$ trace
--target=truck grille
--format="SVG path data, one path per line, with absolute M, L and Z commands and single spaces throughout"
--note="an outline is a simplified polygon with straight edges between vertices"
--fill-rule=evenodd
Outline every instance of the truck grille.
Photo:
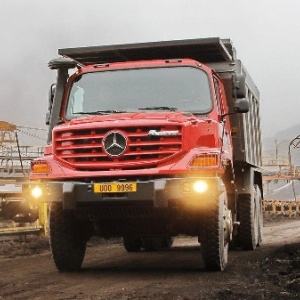
M 53 145 L 54 156 L 60 161 L 68 166 L 77 170 L 83 170 L 87 171 L 98 170 L 131 170 L 155 167 L 170 160 L 180 152 L 182 148 L 182 130 L 181 126 L 176 126 L 155 126 L 116 128 L 112 129 L 102 128 L 76 129 L 64 129 L 54 130 Z M 121 155 L 110 155 L 106 143 L 106 137 L 110 137 L 112 144 L 114 141 L 113 132 L 125 136 L 126 144 L 120 143 L 120 147 L 125 147 L 125 151 L 119 151 Z M 149 131 L 158 133 L 157 135 L 149 134 Z M 168 132 L 177 133 L 168 135 Z M 166 134 L 159 134 L 166 131 Z

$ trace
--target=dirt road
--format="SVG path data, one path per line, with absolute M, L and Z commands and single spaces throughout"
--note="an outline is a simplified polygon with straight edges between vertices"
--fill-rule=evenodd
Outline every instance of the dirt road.
M 59 273 L 55 268 L 48 249 L 47 240 L 33 239 L 23 243 L 11 242 L 2 242 L 0 246 L 0 299 L 140 299 L 166 299 L 170 300 L 209 299 L 300 299 L 300 224 L 299 220 L 271 221 L 266 222 L 264 229 L 264 245 L 254 251 L 244 251 L 238 250 L 230 251 L 229 264 L 224 272 L 205 272 L 197 240 L 186 237 L 176 238 L 172 250 L 155 252 L 127 253 L 118 241 L 108 242 L 93 240 L 89 245 L 82 269 L 79 273 Z

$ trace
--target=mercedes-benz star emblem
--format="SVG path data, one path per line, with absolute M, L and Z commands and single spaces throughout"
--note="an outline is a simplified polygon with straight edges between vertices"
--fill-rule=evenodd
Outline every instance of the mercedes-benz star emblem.
M 125 135 L 118 131 L 111 131 L 104 137 L 102 142 L 105 152 L 110 156 L 114 156 L 114 157 L 122 155 L 125 151 L 127 146 L 127 139 Z

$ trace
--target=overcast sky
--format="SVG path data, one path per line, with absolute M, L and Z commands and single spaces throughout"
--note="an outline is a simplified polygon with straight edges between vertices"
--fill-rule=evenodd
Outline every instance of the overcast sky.
M 300 0 L 146 0 L 47 0 L 0 0 L 1 7 L 0 30 L 1 43 L 0 52 L 1 67 L 0 72 L 1 87 L 0 92 L 1 107 L 0 112 L 0 119 L 22 126 L 45 128 L 44 124 L 49 86 L 56 79 L 56 74 L 47 68 L 48 61 L 57 57 L 57 48 L 139 42 L 210 37 L 230 38 L 237 50 L 237 57 L 241 59 L 261 93 L 261 120 L 264 138 L 271 137 L 278 131 L 300 123 L 299 89 L 300 85 L 300 37 L 298 33 L 300 28 Z

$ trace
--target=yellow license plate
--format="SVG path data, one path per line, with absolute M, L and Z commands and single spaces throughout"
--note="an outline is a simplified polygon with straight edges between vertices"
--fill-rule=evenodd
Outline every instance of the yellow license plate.
M 118 182 L 114 183 L 98 183 L 94 184 L 94 192 L 97 193 L 123 193 L 136 192 L 137 190 L 137 184 L 133 182 L 121 183 L 122 182 Z

